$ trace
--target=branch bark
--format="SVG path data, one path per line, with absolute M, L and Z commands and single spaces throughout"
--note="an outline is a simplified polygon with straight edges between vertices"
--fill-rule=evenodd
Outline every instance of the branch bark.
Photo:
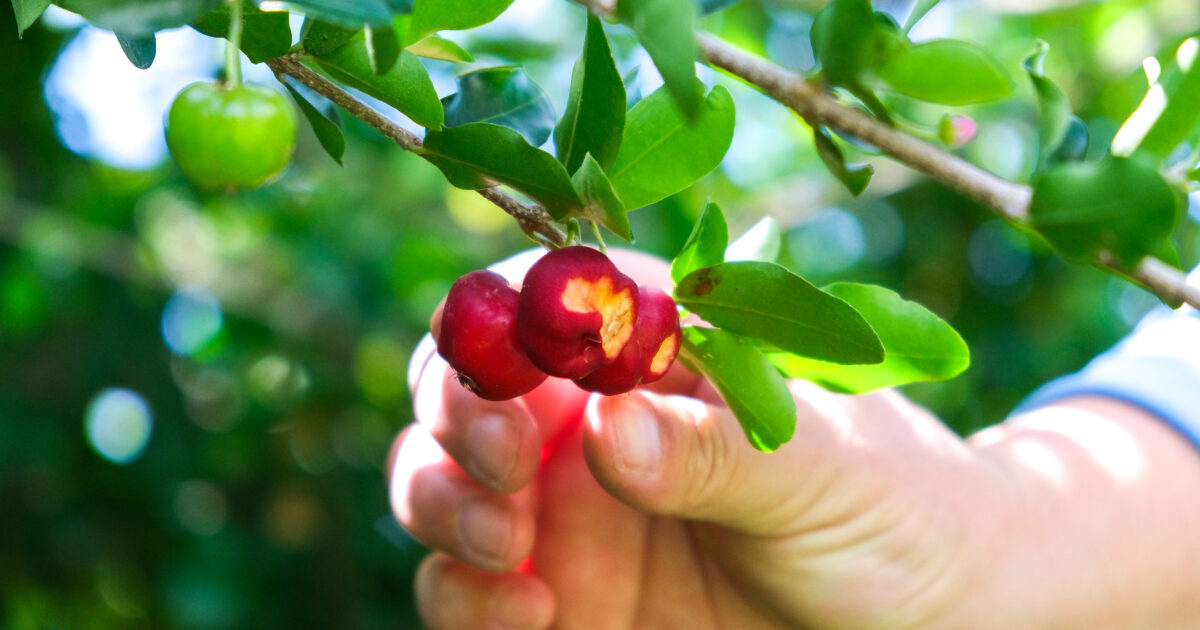
M 898 161 L 969 196 L 1011 222 L 1024 223 L 1028 218 L 1032 192 L 1030 187 L 1003 179 L 935 146 L 897 130 L 856 109 L 842 104 L 802 76 L 740 50 L 709 34 L 698 33 L 697 41 L 701 56 L 707 64 L 723 70 L 757 88 L 776 101 L 794 110 L 811 126 L 825 126 L 867 142 Z M 1094 261 L 1097 265 L 1125 273 L 1161 297 L 1200 308 L 1200 287 L 1190 286 L 1184 273 L 1153 257 L 1146 257 L 1132 270 L 1123 268 L 1109 252 L 1101 252 Z
M 359 100 L 328 79 L 304 65 L 293 56 L 289 55 L 269 60 L 268 65 L 278 75 L 287 75 L 315 91 L 378 131 L 404 149 L 421 155 L 422 140 L 365 103 Z M 566 235 L 554 225 L 552 217 L 540 206 L 526 203 L 498 188 L 494 187 L 475 191 L 513 217 L 527 234 L 540 236 L 543 240 L 556 245 L 566 244 Z

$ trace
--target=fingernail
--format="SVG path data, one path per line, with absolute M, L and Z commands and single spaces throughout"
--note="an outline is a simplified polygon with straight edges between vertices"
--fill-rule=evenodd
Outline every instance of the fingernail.
M 630 397 L 610 406 L 609 411 L 610 417 L 609 422 L 613 429 L 615 445 L 614 463 L 621 471 L 641 475 L 653 474 L 659 466 L 662 455 L 662 447 L 658 423 L 656 418 L 649 408 Z
M 481 559 L 487 562 L 501 564 L 505 564 L 512 539 L 512 518 L 509 511 L 483 498 L 473 500 L 463 507 L 459 514 L 458 525 L 460 540 Z
M 519 440 L 512 421 L 507 417 L 497 414 L 487 414 L 472 422 L 466 438 L 467 457 L 466 466 L 469 472 L 480 481 L 494 488 L 500 488 L 508 479 L 516 466 Z

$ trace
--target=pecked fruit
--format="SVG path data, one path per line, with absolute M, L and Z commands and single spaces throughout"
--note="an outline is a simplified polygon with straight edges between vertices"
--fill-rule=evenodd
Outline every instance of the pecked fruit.
M 517 338 L 519 294 L 502 275 L 482 269 L 462 276 L 453 285 L 445 300 L 437 342 L 438 352 L 457 372 L 460 383 L 478 396 L 487 400 L 505 400 L 530 392 L 548 377 L 533 365 L 520 346 Z
M 673 363 L 679 349 L 681 337 L 678 312 L 674 300 L 664 292 L 656 287 L 643 286 L 639 288 L 638 313 L 631 338 L 614 362 L 597 370 L 574 382 L 583 389 L 606 395 L 614 395 L 628 392 L 639 385 L 653 382 L 662 377 Z
M 638 288 L 634 281 L 620 272 L 604 254 L 586 247 L 575 246 L 555 250 L 545 255 L 529 269 L 524 280 L 518 307 L 518 338 L 533 364 L 549 375 L 578 380 L 607 364 L 613 363 L 632 336 L 638 311 Z

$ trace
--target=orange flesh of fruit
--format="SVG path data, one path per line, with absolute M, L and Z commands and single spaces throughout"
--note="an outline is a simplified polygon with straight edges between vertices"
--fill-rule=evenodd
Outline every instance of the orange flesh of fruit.
M 615 291 L 612 279 L 604 276 L 598 282 L 576 277 L 568 280 L 562 295 L 561 302 L 566 310 L 577 313 L 600 313 L 602 321 L 599 331 L 602 349 L 608 358 L 613 359 L 617 356 L 631 337 L 633 330 L 633 309 L 632 292 L 628 289 Z

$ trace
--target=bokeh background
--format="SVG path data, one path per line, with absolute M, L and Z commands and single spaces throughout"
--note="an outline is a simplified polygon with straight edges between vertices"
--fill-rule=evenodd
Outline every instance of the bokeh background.
M 388 512 L 383 464 L 391 440 L 412 418 L 405 380 L 408 355 L 426 330 L 429 314 L 455 277 L 531 246 L 509 218 L 472 193 L 451 189 L 436 170 L 343 114 L 348 147 L 342 168 L 327 157 L 305 127 L 293 165 L 271 186 L 233 196 L 199 194 L 169 161 L 162 138 L 162 114 L 178 89 L 219 73 L 221 44 L 186 28 L 161 35 L 153 68 L 137 71 L 125 60 L 114 37 L 54 8 L 18 41 L 13 13 L 0 6 L 0 629 L 416 628 L 411 575 L 425 550 L 397 527 Z M 961 197 L 861 150 L 852 157 L 875 163 L 877 174 L 864 197 L 853 199 L 823 169 L 811 146 L 811 131 L 786 110 L 725 77 L 701 74 L 732 87 L 738 108 L 737 133 L 724 165 L 694 188 L 632 215 L 638 248 L 669 257 L 681 246 L 704 200 L 720 202 L 735 234 L 770 216 L 784 229 L 784 262 L 813 281 L 853 280 L 881 283 L 931 308 L 958 328 L 973 352 L 972 368 L 952 381 L 905 388 L 963 434 L 999 421 L 1037 385 L 1079 366 L 1120 337 L 1157 300 L 1122 280 L 1059 260 L 1038 242 Z M 983 107 L 947 109 L 896 101 L 908 131 L 928 135 L 945 113 L 969 114 L 979 125 L 977 137 L 955 151 L 1005 177 L 1026 182 L 1035 165 L 1036 106 L 1019 62 L 1039 38 L 1050 43 L 1046 73 L 1061 85 L 1091 133 L 1091 155 L 1099 155 L 1145 91 L 1142 58 L 1169 53 L 1200 24 L 1200 6 L 1193 0 L 1078 2 L 946 1 L 917 26 L 914 39 L 952 35 L 982 44 L 1004 61 L 1018 86 L 1012 99 Z M 584 24 L 581 9 L 563 0 L 518 0 L 498 22 L 473 32 L 448 34 L 477 56 L 473 66 L 427 63 L 443 96 L 463 69 L 515 63 L 526 66 L 561 110 Z M 808 30 L 819 1 L 744 1 L 706 20 L 706 27 L 789 68 L 811 69 Z M 611 34 L 621 70 L 637 68 L 640 93 L 654 89 L 658 78 L 629 35 L 614 27 Z M 1175 238 L 1186 267 L 1198 260 L 1193 207 Z M 246 64 L 248 79 L 274 83 L 267 69 Z M 904 16 L 908 2 L 878 2 L 877 7 Z

